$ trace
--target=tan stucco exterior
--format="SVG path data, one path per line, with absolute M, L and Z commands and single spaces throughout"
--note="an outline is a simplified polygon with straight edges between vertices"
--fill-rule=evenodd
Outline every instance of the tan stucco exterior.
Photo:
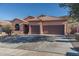
M 61 21 L 63 20 L 57 20 L 59 21 L 55 20 L 57 21 L 53 20 L 55 21 L 51 20 L 49 21 L 29 21 L 29 26 L 34 25 L 39 25 L 40 27 L 40 34 L 44 34 L 43 27 L 45 25 L 64 25 L 64 34 L 68 34 L 65 32 L 67 32 L 67 28 L 66 30 L 67 26 L 66 21 L 65 20 Z M 30 32 L 31 34 L 31 29 Z M 49 27 L 49 29 L 50 29 L 50 28 Z M 35 28 L 35 30 L 36 30 L 36 29 Z
M 62 32 L 64 33 L 64 35 L 67 35 L 68 32 L 70 32 L 70 28 L 68 28 L 69 26 L 67 22 L 67 19 L 61 17 L 51 17 L 51 16 L 39 17 L 39 18 L 38 17 L 33 17 L 30 19 L 30 18 L 27 18 L 22 20 L 18 19 L 17 18 L 11 21 L 10 23 L 11 23 L 12 27 L 13 27 L 13 31 L 14 31 L 14 33 L 17 33 L 17 34 L 23 34 L 23 30 L 25 29 L 23 28 L 24 24 L 25 24 L 29 26 L 29 31 L 28 34 L 33 34 L 33 33 L 35 34 L 34 32 L 32 33 L 33 30 L 33 26 L 37 26 L 37 29 L 39 25 L 39 30 L 35 29 L 34 30 L 36 30 L 39 31 L 39 34 L 45 34 L 45 33 L 48 33 L 49 31 L 53 33 L 54 31 L 57 31 L 58 32 L 60 30 Z M 19 31 L 15 31 L 15 25 L 18 24 L 20 25 L 20 30 Z M 54 28 L 53 26 L 58 26 L 57 30 L 52 30 L 57 28 Z M 45 27 L 44 26 L 48 26 L 48 28 L 45 30 Z M 60 26 L 64 26 L 64 27 L 60 28 Z M 49 26 L 51 26 L 51 28 Z M 49 30 L 50 28 L 51 30 Z M 47 30 L 49 30 L 48 32 Z M 51 26 L 52 25 L 52 26 Z M 59 30 L 58 30 L 59 29 Z M 26 30 L 27 31 L 27 30 Z M 57 30 L 58 30 L 58 31 Z M 60 33 L 60 32 L 59 33 Z M 49 34 L 50 34 L 50 33 Z

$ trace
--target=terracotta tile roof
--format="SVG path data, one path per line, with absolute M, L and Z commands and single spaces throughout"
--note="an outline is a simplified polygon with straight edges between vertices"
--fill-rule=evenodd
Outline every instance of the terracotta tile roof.
M 22 22 L 23 21 L 17 18 L 14 19 L 10 22 L 16 22 L 14 21 L 18 22 Z
M 28 22 L 27 21 L 16 18 L 11 21 L 9 22 L 15 22 L 13 23 L 17 22 L 20 23 L 24 22 Z
M 60 17 L 48 16 L 37 16 L 39 17 L 28 18 L 28 17 L 23 20 L 28 21 L 41 21 L 39 20 L 44 21 L 57 20 L 67 20 L 67 17 Z
M 45 17 L 41 17 L 38 19 L 45 20 L 65 20 L 62 18 L 58 17 L 46 16 Z
M 37 20 L 38 18 L 33 16 L 29 16 L 25 18 L 22 20 L 28 21 Z
M 44 21 L 57 20 L 67 20 L 68 17 L 66 16 L 59 17 L 51 16 L 41 15 L 37 17 L 33 16 L 29 16 L 23 19 L 23 20 L 16 18 L 9 22 L 22 22 L 35 21 L 41 21 L 39 20 Z

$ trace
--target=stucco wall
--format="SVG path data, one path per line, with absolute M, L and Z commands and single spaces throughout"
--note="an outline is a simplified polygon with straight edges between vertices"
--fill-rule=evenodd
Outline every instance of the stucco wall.
M 41 24 L 42 22 L 42 26 L 45 30 L 44 26 L 47 25 L 48 26 L 48 30 L 53 33 L 52 31 L 55 31 L 53 29 L 54 27 L 49 28 L 49 25 L 53 25 L 51 26 L 56 25 L 61 25 L 65 26 L 61 29 L 58 29 L 63 32 L 64 29 L 64 34 L 66 34 L 66 30 L 67 26 L 66 25 L 65 27 L 66 23 L 65 21 L 61 21 L 57 20 L 59 21 L 33 21 L 29 22 L 29 25 L 34 25 L 32 26 L 37 25 L 41 26 L 39 25 L 41 25 L 40 22 Z M 43 30 L 44 33 L 47 31 Z M 61 27 L 57 27 L 57 29 L 59 28 Z M 60 33 L 59 30 L 58 33 Z M 36 28 L 35 30 L 37 30 Z M 41 29 L 40 28 L 40 30 L 41 30 Z M 51 34 L 51 33 L 50 32 L 50 34 Z

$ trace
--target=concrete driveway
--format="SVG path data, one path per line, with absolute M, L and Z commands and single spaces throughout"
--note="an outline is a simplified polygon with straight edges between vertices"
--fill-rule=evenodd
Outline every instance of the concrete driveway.
M 24 42 L 14 43 L 3 42 L 5 43 L 1 42 L 0 45 L 0 55 L 9 55 L 18 56 L 20 55 L 25 56 L 29 56 L 27 55 L 31 56 L 31 55 L 35 56 L 39 55 L 37 56 L 48 56 L 46 55 L 51 56 L 66 56 L 68 52 L 71 52 L 71 48 L 73 48 L 72 44 L 70 40 L 70 39 L 63 39 L 62 37 L 60 38 L 56 38 L 54 42 L 45 41 L 31 42 L 22 43 Z M 71 39 L 73 41 L 75 41 L 75 39 Z M 4 51 L 5 51 L 5 52 L 4 53 Z M 74 53 L 74 52 L 73 51 L 73 53 Z

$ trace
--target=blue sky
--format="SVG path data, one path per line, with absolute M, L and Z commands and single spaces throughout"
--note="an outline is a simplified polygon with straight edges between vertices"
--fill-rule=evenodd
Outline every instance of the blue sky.
M 7 3 L 3 3 L 5 4 L 0 4 L 0 20 L 11 20 L 15 18 L 19 18 L 22 19 L 28 16 L 38 16 L 42 14 L 44 15 L 53 16 L 63 16 L 68 15 L 68 8 L 60 8 L 58 4 L 48 3 L 24 3 L 26 4 L 22 3 L 13 3 L 15 4 Z

